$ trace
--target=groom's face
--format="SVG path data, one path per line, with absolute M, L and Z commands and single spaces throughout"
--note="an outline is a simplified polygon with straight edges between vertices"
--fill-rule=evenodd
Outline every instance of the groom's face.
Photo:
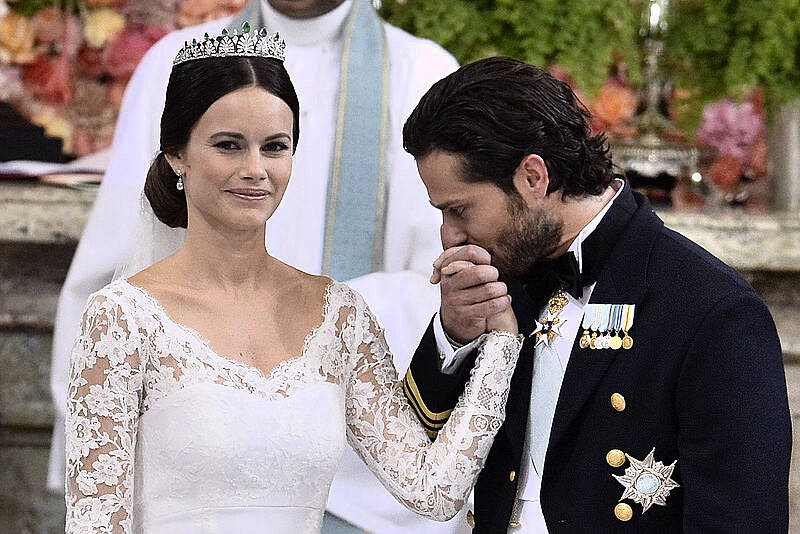
M 497 267 L 502 277 L 508 279 L 518 278 L 531 268 L 534 263 L 552 254 L 561 240 L 563 225 L 560 219 L 541 208 L 528 206 L 519 194 L 506 192 L 492 182 L 471 182 L 464 179 L 464 168 L 461 157 L 451 153 L 436 150 L 417 161 L 419 171 L 428 191 L 431 204 L 442 211 L 443 221 L 441 228 L 442 245 L 445 250 L 452 247 L 469 244 L 477 245 L 487 250 L 492 258 L 492 265 Z

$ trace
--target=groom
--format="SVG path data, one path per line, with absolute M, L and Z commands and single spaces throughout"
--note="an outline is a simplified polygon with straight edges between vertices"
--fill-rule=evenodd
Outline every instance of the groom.
M 435 263 L 432 281 L 440 283 L 442 303 L 415 354 L 404 382 L 405 392 L 432 436 L 442 427 L 463 388 L 488 317 L 511 304 L 526 340 L 512 383 L 505 420 L 477 483 L 468 520 L 476 533 L 721 532 L 786 532 L 788 527 L 788 482 L 791 430 L 780 344 L 769 312 L 750 287 L 734 271 L 689 240 L 665 228 L 648 203 L 614 172 L 604 137 L 590 133 L 587 115 L 568 87 L 537 68 L 510 59 L 492 58 L 468 65 L 433 85 L 404 125 L 404 147 L 415 157 L 432 204 L 443 212 L 442 241 L 445 251 Z

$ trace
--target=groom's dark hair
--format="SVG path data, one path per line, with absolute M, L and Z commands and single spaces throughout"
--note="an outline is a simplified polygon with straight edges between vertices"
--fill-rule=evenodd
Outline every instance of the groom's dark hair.
M 436 149 L 461 156 L 464 168 L 464 179 L 473 182 L 492 182 L 508 193 L 516 192 L 512 181 L 515 170 L 526 155 L 538 154 L 547 166 L 550 182 L 548 193 L 559 191 L 567 198 L 601 194 L 615 177 L 605 135 L 592 133 L 589 126 L 590 114 L 567 85 L 538 68 L 510 58 L 494 57 L 468 64 L 433 85 L 420 101 L 404 125 L 403 140 L 405 150 L 418 160 Z

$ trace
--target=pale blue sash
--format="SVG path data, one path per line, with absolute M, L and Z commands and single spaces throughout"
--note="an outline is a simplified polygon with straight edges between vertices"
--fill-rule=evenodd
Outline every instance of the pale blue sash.
M 344 29 L 342 62 L 333 156 L 328 186 L 323 255 L 322 273 L 338 280 L 347 280 L 382 269 L 385 229 L 386 195 L 386 160 L 389 114 L 389 61 L 384 26 L 369 0 L 354 0 Z M 259 1 L 251 1 L 230 26 L 241 28 L 242 21 L 249 21 L 252 27 L 259 28 L 263 25 Z

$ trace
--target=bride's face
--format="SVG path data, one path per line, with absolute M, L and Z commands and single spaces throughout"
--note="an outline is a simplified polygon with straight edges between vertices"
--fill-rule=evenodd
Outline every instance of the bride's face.
M 189 227 L 199 216 L 211 224 L 242 230 L 262 228 L 278 206 L 287 187 L 292 169 L 292 139 L 293 113 L 283 100 L 259 87 L 248 87 L 231 92 L 213 103 L 196 124 L 185 149 L 174 161 L 173 167 L 182 169 L 188 212 Z

